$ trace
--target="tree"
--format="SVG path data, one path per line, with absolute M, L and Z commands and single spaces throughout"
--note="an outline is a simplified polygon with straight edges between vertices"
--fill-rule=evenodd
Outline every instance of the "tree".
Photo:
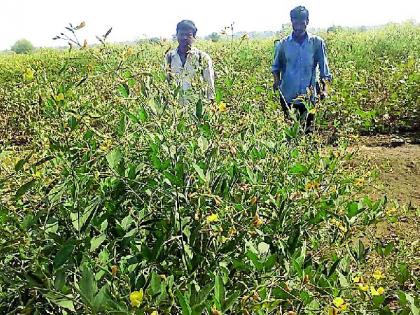
M 18 54 L 23 54 L 28 53 L 34 50 L 34 47 L 30 41 L 26 39 L 20 39 L 22 40 L 18 40 L 11 48 L 11 50 Z
M 220 40 L 220 35 L 218 33 L 214 32 L 212 33 L 206 37 L 208 39 L 214 42 L 216 42 Z

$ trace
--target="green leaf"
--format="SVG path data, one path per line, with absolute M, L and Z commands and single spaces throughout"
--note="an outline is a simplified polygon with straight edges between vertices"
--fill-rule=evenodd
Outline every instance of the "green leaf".
M 62 299 L 54 301 L 57 305 L 73 312 L 75 312 L 75 310 L 74 306 L 73 301 L 72 301 L 68 299 Z
M 91 239 L 90 246 L 90 252 L 92 252 L 99 248 L 100 245 L 105 241 L 106 237 L 106 235 L 105 234 L 101 234 L 97 236 L 96 236 Z
M 68 295 L 64 297 L 60 296 L 57 295 L 52 292 L 49 292 L 44 294 L 44 297 L 49 301 L 65 309 L 75 312 L 74 304 L 73 303 L 72 299 L 74 299 L 72 295 Z
M 347 205 L 347 215 L 350 219 L 351 218 L 355 216 L 360 213 L 359 207 L 357 202 L 352 202 Z
M 401 290 L 398 291 L 399 302 L 398 300 L 399 305 L 404 306 L 408 303 L 407 297 L 406 297 L 405 293 Z
M 331 267 L 328 273 L 328 277 L 331 277 L 334 273 L 336 270 L 338 266 L 341 261 L 342 258 L 340 258 L 336 260 Z
M 291 167 L 289 171 L 291 175 L 292 174 L 303 174 L 307 172 L 307 168 L 304 165 L 300 164 L 295 164 L 295 165 Z
M 83 226 L 85 226 L 88 222 L 94 209 L 92 206 L 94 205 L 90 206 L 82 213 L 72 212 L 69 215 L 74 228 L 78 231 L 81 231 Z
M 94 296 L 96 295 L 97 289 L 96 281 L 94 280 L 94 276 L 92 272 L 88 266 L 87 265 L 83 265 L 81 269 L 82 269 L 82 275 L 80 280 L 78 284 L 79 286 L 80 293 L 82 297 L 85 301 L 87 304 L 92 305 L 94 301 L 93 300 Z
M 374 296 L 372 299 L 375 306 L 378 307 L 384 302 L 385 298 L 383 295 L 379 295 L 381 296 Z
M 30 213 L 28 214 L 27 214 L 23 220 L 22 224 L 21 225 L 23 229 L 28 230 L 33 225 L 35 221 L 35 217 Z
M 264 263 L 264 267 L 266 271 L 269 271 L 274 267 L 277 260 L 277 256 L 274 254 L 268 257 Z
M 388 243 L 385 248 L 384 253 L 385 256 L 388 256 L 392 251 L 394 247 L 394 245 L 391 241 L 391 243 Z
M 208 140 L 204 137 L 200 136 L 197 141 L 198 145 L 202 151 L 203 153 L 208 149 L 209 145 L 209 144 Z
M 125 83 L 121 83 L 123 84 L 119 85 L 118 89 L 119 93 L 121 96 L 126 98 L 129 97 L 129 93 L 130 94 L 128 85 Z
M 419 315 L 420 313 L 419 309 L 416 305 L 414 297 L 408 293 L 406 293 L 406 298 L 410 306 L 411 311 L 413 315 Z
M 68 124 L 70 128 L 70 130 L 74 130 L 78 124 L 78 123 L 77 119 L 73 116 L 71 116 L 68 120 Z
M 117 131 L 118 136 L 121 137 L 123 136 L 126 130 L 127 123 L 126 120 L 126 115 L 124 114 L 122 114 L 120 118 L 118 126 Z
M 148 102 L 148 104 L 154 115 L 159 115 L 163 113 L 163 109 L 157 103 L 154 98 L 150 98 Z
M 93 308 L 98 311 L 102 309 L 105 309 L 111 300 L 109 293 L 109 285 L 107 284 L 105 284 L 99 291 L 94 298 L 92 304 Z
M 259 260 L 258 256 L 253 252 L 250 250 L 248 250 L 246 254 L 246 256 L 250 259 L 257 271 L 259 271 L 263 270 L 264 266 Z
M 222 310 L 222 306 L 224 302 L 225 297 L 225 293 L 223 281 L 220 275 L 216 275 L 215 279 L 214 292 L 215 302 L 214 300 L 217 309 L 220 310 Z
M 194 163 L 193 166 L 193 167 L 198 174 L 201 180 L 204 180 L 202 181 L 206 182 L 206 176 L 204 174 L 203 169 L 202 171 L 201 167 Z
M 134 221 L 134 220 L 130 213 L 129 215 L 128 215 L 122 220 L 120 224 L 121 228 L 125 231 L 129 230 L 128 229 Z
M 138 113 L 138 117 L 141 122 L 146 122 L 148 119 L 148 115 L 144 107 L 142 106 L 141 106 Z
M 65 272 L 62 270 L 58 270 L 56 274 L 54 283 L 54 287 L 57 291 L 61 291 L 65 284 Z
M 230 309 L 238 299 L 240 295 L 240 292 L 236 291 L 228 297 L 228 298 L 223 305 L 222 310 L 224 312 L 228 312 Z
M 67 262 L 67 261 L 71 256 L 73 252 L 74 248 L 74 244 L 75 243 L 71 242 L 63 245 L 56 255 L 54 259 L 53 265 L 54 269 L 57 269 L 58 268 Z
M 213 289 L 214 287 L 212 283 L 209 283 L 209 284 L 202 288 L 195 294 L 194 293 L 191 297 L 191 304 L 193 305 L 192 310 L 193 310 L 193 314 L 201 315 L 203 312 L 203 310 L 206 305 L 207 298 L 209 294 Z
M 202 118 L 203 112 L 203 104 L 201 99 L 199 99 L 196 104 L 196 109 L 195 113 L 197 118 L 200 119 Z
M 118 148 L 116 148 L 106 156 L 106 158 L 108 162 L 109 167 L 114 170 L 116 170 L 119 164 L 122 159 L 122 153 L 120 149 Z
M 16 201 L 17 200 L 19 199 L 27 192 L 35 185 L 36 181 L 37 180 L 33 179 L 32 180 L 26 183 L 19 188 L 16 192 L 14 197 Z
M 191 307 L 188 302 L 185 296 L 178 290 L 176 292 L 176 296 L 181 306 L 182 312 L 183 315 L 192 315 L 192 311 Z
M 28 161 L 29 159 L 32 155 L 32 152 L 29 156 L 24 159 L 20 159 L 15 165 L 14 170 L 15 168 L 15 172 L 19 172 Z
M 161 277 L 155 272 L 153 272 L 151 278 L 150 287 L 152 291 L 152 295 L 154 295 L 160 293 L 161 287 Z
M 396 271 L 396 275 L 395 275 L 398 282 L 402 285 L 409 279 L 410 279 L 410 271 L 407 264 L 403 263 L 400 263 L 398 266 L 398 270 Z

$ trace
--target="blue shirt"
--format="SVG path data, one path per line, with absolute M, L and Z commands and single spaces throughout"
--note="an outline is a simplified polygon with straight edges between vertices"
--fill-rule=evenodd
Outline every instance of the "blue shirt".
M 326 47 L 324 41 L 319 37 L 308 33 L 302 44 L 300 44 L 290 35 L 279 42 L 276 47 L 272 68 L 273 73 L 278 72 L 281 74 L 281 78 L 279 87 L 287 102 L 290 103 L 299 95 L 307 95 L 307 87 L 312 87 L 314 97 L 316 92 L 315 86 L 316 80 L 316 69 L 319 65 L 319 70 L 320 78 L 330 80 L 332 77 L 329 70 L 326 52 Z

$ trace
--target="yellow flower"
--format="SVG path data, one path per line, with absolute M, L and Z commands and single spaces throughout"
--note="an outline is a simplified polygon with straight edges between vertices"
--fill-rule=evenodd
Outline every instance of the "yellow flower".
M 212 214 L 208 216 L 207 216 L 206 220 L 208 224 L 209 223 L 217 222 L 219 219 L 217 214 Z
M 369 286 L 367 285 L 363 285 L 362 283 L 358 283 L 358 286 L 359 290 L 364 291 L 362 292 L 367 292 L 369 288 Z
M 59 94 L 54 97 L 54 98 L 56 102 L 63 101 L 64 99 L 64 95 L 63 93 L 59 93 Z
M 155 309 L 155 311 L 154 311 L 149 315 L 158 315 L 158 313 Z
M 398 210 L 394 207 L 392 207 L 386 210 L 386 214 L 389 216 L 396 212 Z
M 220 112 L 226 112 L 227 108 L 227 107 L 226 103 L 222 102 L 221 101 L 218 105 L 218 108 Z
M 381 271 L 382 270 L 376 269 L 373 274 L 373 277 L 377 280 L 383 279 L 385 278 Z
M 126 56 L 128 57 L 132 55 L 133 55 L 134 51 L 132 47 L 128 47 L 127 51 L 125 53 Z
M 41 178 L 42 174 L 41 171 L 38 171 L 34 173 L 33 176 L 33 177 L 37 179 Z
M 343 305 L 345 304 L 344 301 L 344 299 L 340 297 L 336 297 L 335 299 L 334 297 L 333 304 L 338 308 L 339 308 Z
M 309 182 L 305 184 L 305 189 L 307 190 L 311 190 L 319 188 L 319 183 L 315 181 L 311 181 L 313 182 Z
M 352 279 L 354 283 L 360 283 L 360 277 L 358 276 L 354 276 L 356 277 L 352 277 L 354 278 Z
M 254 226 L 258 227 L 261 226 L 264 222 L 260 217 L 258 213 L 256 213 L 254 217 L 252 222 Z
M 383 287 L 379 287 L 376 291 L 375 287 L 371 286 L 370 291 L 371 295 L 373 296 L 377 296 L 382 295 L 385 291 Z
M 138 290 L 140 291 L 134 291 L 130 294 L 129 298 L 132 306 L 135 307 L 139 307 L 143 299 L 143 289 Z
M 363 186 L 365 182 L 366 181 L 362 178 L 357 178 L 355 181 L 355 185 L 359 187 Z
M 237 231 L 235 228 L 236 227 L 231 227 L 228 232 L 228 235 L 231 237 L 235 235 L 236 235 Z
M 34 72 L 31 68 L 27 68 L 23 75 L 24 81 L 32 81 L 34 78 Z

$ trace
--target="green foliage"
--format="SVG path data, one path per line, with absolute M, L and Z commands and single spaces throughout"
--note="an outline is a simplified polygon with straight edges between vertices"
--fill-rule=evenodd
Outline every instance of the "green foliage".
M 286 124 L 271 89 L 267 68 L 271 60 L 272 42 L 251 42 L 244 38 L 234 42 L 202 43 L 214 58 L 217 75 L 217 104 L 211 105 L 197 93 L 190 95 L 167 83 L 161 65 L 165 47 L 144 43 L 135 47 L 102 46 L 97 48 L 66 52 L 44 51 L 28 56 L 3 57 L 0 61 L 0 89 L 8 128 L 21 133 L 20 150 L 15 150 L 10 139 L 2 138 L 8 149 L 0 152 L 0 314 L 18 310 L 23 313 L 149 314 L 156 310 L 160 313 L 194 314 L 243 313 L 264 314 L 289 311 L 313 314 L 325 312 L 334 307 L 335 298 L 342 297 L 350 311 L 387 312 L 388 300 L 397 296 L 404 311 L 418 311 L 418 297 L 412 287 L 417 281 L 407 264 L 396 264 L 392 278 L 397 283 L 376 296 L 369 289 L 385 286 L 383 278 L 364 275 L 363 283 L 354 282 L 372 249 L 387 258 L 395 248 L 387 245 L 371 247 L 353 233 L 358 227 L 375 223 L 386 206 L 386 199 L 354 198 L 359 193 L 358 180 L 368 180 L 366 174 L 351 171 L 346 166 L 352 158 L 345 141 L 340 141 L 336 149 L 329 148 L 316 136 L 304 136 L 298 123 Z M 355 69 L 333 54 L 334 66 L 344 77 Z M 350 86 L 340 81 L 331 97 L 336 101 L 350 90 Z M 338 109 L 325 115 L 343 123 Z M 348 111 L 360 116 L 350 95 Z M 132 292 L 143 292 L 140 299 L 133 303 Z M 408 88 L 402 98 L 412 98 Z M 369 286 L 367 291 L 360 290 L 359 284 Z M 340 36 L 330 43 L 340 43 Z M 200 91 L 200 81 L 193 84 Z
M 18 54 L 26 54 L 32 52 L 34 49 L 34 47 L 30 41 L 26 39 L 21 39 L 17 41 L 16 41 L 11 48 L 11 50 Z

